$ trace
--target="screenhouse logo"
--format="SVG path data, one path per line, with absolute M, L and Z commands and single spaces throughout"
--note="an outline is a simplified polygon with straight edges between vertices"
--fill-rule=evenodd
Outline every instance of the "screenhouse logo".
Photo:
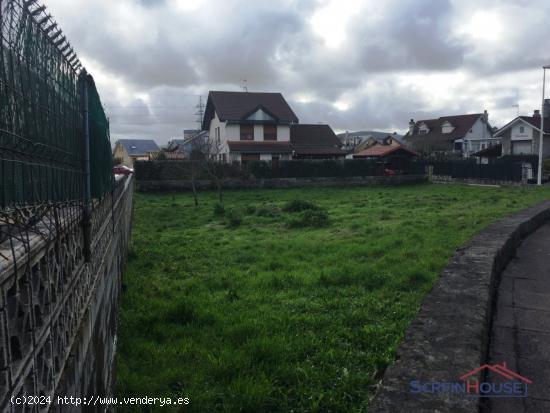
M 528 387 L 533 381 L 507 368 L 506 363 L 502 363 L 493 365 L 485 364 L 459 377 L 460 381 L 454 382 L 425 382 L 414 380 L 410 382 L 409 389 L 411 393 L 435 394 L 442 393 L 447 393 L 460 395 L 484 397 L 527 397 L 528 391 Z M 475 378 L 479 372 L 485 372 L 487 377 L 491 377 L 491 381 L 480 381 Z

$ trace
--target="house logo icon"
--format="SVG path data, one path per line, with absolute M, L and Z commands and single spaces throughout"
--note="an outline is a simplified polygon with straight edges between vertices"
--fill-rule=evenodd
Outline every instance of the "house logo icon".
M 519 374 L 511 370 L 507 367 L 505 362 L 493 365 L 485 364 L 461 376 L 460 380 L 464 381 L 466 385 L 466 393 L 470 395 L 477 395 L 481 397 L 527 397 L 528 391 L 528 386 L 533 383 L 530 379 Z M 481 371 L 485 371 L 490 381 L 480 381 L 471 378 Z

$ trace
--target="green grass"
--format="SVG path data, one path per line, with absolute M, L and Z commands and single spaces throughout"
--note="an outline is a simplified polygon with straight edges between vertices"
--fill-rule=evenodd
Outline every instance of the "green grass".
M 180 411 L 207 412 L 365 412 L 375 383 L 391 360 L 409 322 L 454 250 L 495 219 L 549 197 L 550 189 L 473 187 L 457 185 L 422 185 L 397 188 L 311 189 L 234 191 L 225 193 L 224 209 L 216 208 L 216 193 L 200 193 L 200 207 L 194 207 L 191 194 L 165 195 L 136 194 L 133 240 L 124 282 L 117 366 L 119 396 L 156 396 L 189 397 L 192 403 Z M 320 219 L 323 226 L 311 227 Z M 162 411 L 179 411 L 165 407 Z

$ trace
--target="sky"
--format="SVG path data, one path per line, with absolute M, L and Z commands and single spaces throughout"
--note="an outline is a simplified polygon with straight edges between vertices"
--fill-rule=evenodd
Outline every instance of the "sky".
M 282 92 L 302 123 L 329 123 L 335 131 L 375 130 L 405 132 L 410 119 L 427 119 L 447 115 L 488 112 L 492 126 L 502 126 L 519 114 L 528 115 L 541 106 L 542 90 L 542 66 L 550 63 L 550 1 L 544 0 L 210 0 L 44 0 L 47 7 L 67 36 L 87 70 L 93 75 L 111 123 L 111 141 L 121 138 L 153 138 L 160 144 L 183 136 L 183 130 L 197 128 L 196 106 L 201 95 L 204 102 L 210 90 L 241 91 L 245 80 L 249 92 Z

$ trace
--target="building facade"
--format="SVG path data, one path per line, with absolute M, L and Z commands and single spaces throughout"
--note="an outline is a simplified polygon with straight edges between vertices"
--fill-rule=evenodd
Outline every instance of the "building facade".
M 432 155 L 436 154 L 449 155 L 453 155 L 463 157 L 468 157 L 481 150 L 500 143 L 500 139 L 493 137 L 493 130 L 489 124 L 487 110 L 482 114 L 472 114 L 464 115 L 446 116 L 435 119 L 420 120 L 415 122 L 412 118 L 409 124 L 409 130 L 404 137 L 404 141 L 414 150 L 425 155 Z

